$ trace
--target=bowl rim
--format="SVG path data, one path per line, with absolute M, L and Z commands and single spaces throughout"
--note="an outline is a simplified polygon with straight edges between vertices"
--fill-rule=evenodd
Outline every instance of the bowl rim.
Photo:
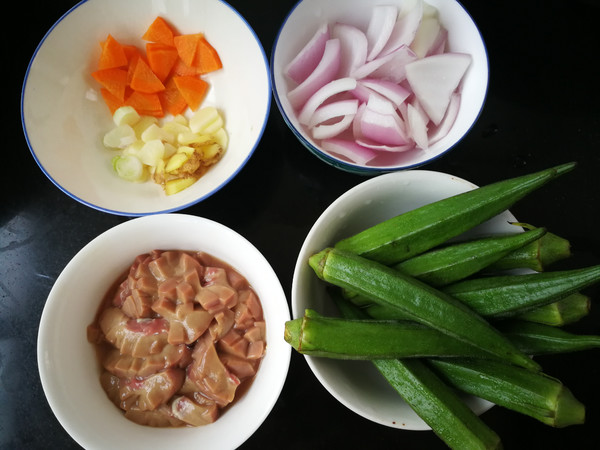
M 33 158 L 40 169 L 57 188 L 69 197 L 84 205 L 99 211 L 119 216 L 135 217 L 176 212 L 192 206 L 205 200 L 222 189 L 242 170 L 253 155 L 261 141 L 269 119 L 272 102 L 270 94 L 267 99 L 264 118 L 256 139 L 247 155 L 237 168 L 215 188 L 199 197 L 182 205 L 156 210 L 141 212 L 131 212 L 123 210 L 107 208 L 97 205 L 74 194 L 60 184 L 44 167 L 38 157 L 30 141 L 26 123 L 25 110 L 25 94 L 31 69 L 39 52 L 49 36 L 59 24 L 77 9 L 86 3 L 98 0 L 81 0 L 58 18 L 44 35 L 36 47 L 28 63 L 21 88 L 20 105 L 20 111 L 21 125 L 27 145 Z M 267 73 L 267 92 L 272 93 L 269 62 L 261 41 L 253 28 L 240 12 L 224 0 L 209 0 L 219 2 L 230 9 L 242 22 L 254 38 L 261 54 L 264 67 Z
M 315 146 L 300 133 L 293 124 L 290 118 L 286 112 L 281 102 L 275 79 L 274 63 L 277 46 L 283 30 L 292 15 L 298 7 L 305 0 L 298 0 L 287 14 L 277 32 L 272 48 L 270 58 L 270 83 L 272 87 L 274 100 L 287 126 L 301 143 L 305 147 L 315 156 L 319 159 L 328 164 L 339 169 L 352 173 L 370 175 L 374 175 L 418 168 L 435 161 L 445 155 L 454 148 L 467 136 L 478 121 L 483 111 L 486 101 L 489 88 L 489 57 L 484 38 L 475 21 L 472 16 L 459 0 L 453 0 L 466 14 L 474 26 L 481 40 L 487 70 L 486 81 L 483 92 L 482 101 L 478 111 L 469 127 L 465 130 L 464 134 L 445 150 L 425 160 L 418 162 L 404 165 L 387 167 L 385 166 L 365 166 L 331 156 L 326 152 Z
M 275 300 L 284 300 L 272 303 L 275 318 L 281 316 L 284 322 L 290 318 L 289 302 L 277 274 L 264 254 L 248 239 L 228 226 L 209 218 L 180 213 L 171 213 L 134 218 L 111 227 L 92 239 L 78 251 L 67 263 L 57 277 L 48 295 L 38 322 L 38 333 L 36 341 L 36 359 L 38 367 L 38 373 L 45 399 L 57 420 L 70 437 L 81 445 L 90 445 L 85 434 L 72 424 L 70 406 L 65 406 L 52 388 L 59 381 L 58 376 L 51 371 L 52 363 L 49 358 L 56 350 L 49 355 L 48 341 L 57 335 L 55 323 L 50 320 L 60 309 L 62 303 L 55 293 L 61 291 L 66 281 L 64 277 L 71 276 L 73 270 L 83 258 L 93 258 L 97 253 L 97 246 L 103 241 L 129 236 L 135 229 L 162 229 L 166 221 L 171 221 L 176 225 L 184 222 L 186 227 L 200 226 L 210 230 L 217 229 L 227 237 L 244 243 L 245 251 L 250 251 L 252 260 L 258 261 L 263 268 L 269 271 L 267 285 L 261 288 L 271 293 Z M 270 336 L 271 341 L 276 340 L 276 345 L 270 345 L 279 351 L 268 359 L 268 367 L 274 375 L 267 385 L 264 381 L 260 381 L 261 387 L 269 386 L 269 395 L 260 397 L 260 406 L 255 412 L 249 426 L 245 425 L 242 433 L 232 433 L 226 445 L 240 446 L 257 431 L 272 411 L 281 394 L 289 373 L 291 360 L 291 347 L 284 342 L 277 339 L 279 331 L 283 331 L 283 322 L 276 321 Z M 191 427 L 177 428 L 167 427 L 167 433 L 177 430 L 202 430 L 203 427 Z M 236 400 L 243 401 L 252 390 L 251 386 Z M 234 264 L 225 257 L 217 254 L 213 255 L 228 264 Z M 143 427 L 153 433 L 162 428 Z M 265 369 L 263 360 L 256 375 L 260 374 L 260 368 Z M 238 414 L 234 414 L 234 421 L 239 421 Z M 224 444 L 219 444 L 216 448 L 222 448 Z M 230 413 L 234 412 L 235 408 L 231 408 Z M 235 271 L 241 269 L 234 266 Z M 252 383 L 259 380 L 255 378 Z

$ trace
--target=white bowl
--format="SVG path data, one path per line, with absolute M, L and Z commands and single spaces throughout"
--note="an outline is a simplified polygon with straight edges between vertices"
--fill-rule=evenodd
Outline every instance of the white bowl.
M 113 214 L 133 216 L 176 211 L 202 201 L 226 185 L 244 166 L 256 148 L 265 128 L 270 108 L 271 92 L 267 60 L 259 39 L 244 18 L 228 4 L 220 0 L 174 1 L 151 2 L 146 0 L 87 0 L 77 4 L 58 20 L 41 41 L 30 62 L 23 85 L 21 107 L 22 123 L 26 139 L 34 158 L 42 170 L 55 185 L 69 196 L 93 208 Z M 99 44 L 110 32 L 119 42 L 143 45 L 141 37 L 147 28 L 158 15 L 164 17 L 181 33 L 203 33 L 218 51 L 223 63 L 223 69 L 205 76 L 211 87 L 203 104 L 215 106 L 224 113 L 225 126 L 231 140 L 224 158 L 194 185 L 175 195 L 166 196 L 157 184 L 150 182 L 138 184 L 119 179 L 111 168 L 112 152 L 103 147 L 102 136 L 113 127 L 112 118 L 100 95 L 98 85 L 90 75 L 95 70 L 100 50 Z
M 301 248 L 295 267 L 291 295 L 292 314 L 294 318 L 302 317 L 307 307 L 326 315 L 339 316 L 338 311 L 326 292 L 326 284 L 319 279 L 308 264 L 308 258 L 319 251 L 334 244 L 339 240 L 399 214 L 450 196 L 476 188 L 474 184 L 454 176 L 437 172 L 421 170 L 413 170 L 386 174 L 369 179 L 346 192 L 336 200 L 322 213 L 309 232 Z M 319 381 L 337 400 L 356 413 L 374 422 L 391 427 L 414 430 L 425 430 L 430 429 L 398 395 L 369 362 L 337 360 L 317 357 L 305 356 L 306 361 Z M 469 231 L 468 236 L 482 236 L 496 233 L 514 233 L 514 225 L 508 224 L 517 220 L 508 210 Z M 476 413 L 480 414 L 493 406 L 490 402 L 469 396 L 466 401 Z
M 392 0 L 385 2 L 378 0 L 301 0 L 292 9 L 283 24 L 275 41 L 271 58 L 271 75 L 275 101 L 288 126 L 304 146 L 313 154 L 330 165 L 350 172 L 369 175 L 418 167 L 430 162 L 445 154 L 459 142 L 469 131 L 479 116 L 484 104 L 488 82 L 488 60 L 483 40 L 476 25 L 466 10 L 456 0 L 424 0 L 439 10 L 440 23 L 448 29 L 449 49 L 454 52 L 463 52 L 472 55 L 472 62 L 462 81 L 462 99 L 459 114 L 450 132 L 443 138 L 424 151 L 412 151 L 401 153 L 397 156 L 373 165 L 359 165 L 324 151 L 300 123 L 286 96 L 292 86 L 283 71 L 286 66 L 315 33 L 318 27 L 324 23 L 333 23 L 337 21 L 353 25 L 366 31 L 373 6 L 383 4 L 402 5 L 403 0 Z
M 291 347 L 282 339 L 285 321 L 289 319 L 288 304 L 278 278 L 267 261 L 253 245 L 231 229 L 207 219 L 180 214 L 166 214 L 132 219 L 105 232 L 86 245 L 66 266 L 56 281 L 49 295 L 41 317 L 38 339 L 38 365 L 43 388 L 51 408 L 64 429 L 84 448 L 120 448 L 126 443 L 128 449 L 169 448 L 194 448 L 200 445 L 213 449 L 230 449 L 241 445 L 261 424 L 270 412 L 280 394 L 289 366 Z M 93 320 L 105 292 L 133 261 L 136 256 L 154 249 L 201 250 L 221 259 L 245 276 L 260 298 L 266 323 L 267 350 L 250 388 L 214 423 L 199 427 L 173 428 L 155 428 L 138 425 L 128 420 L 108 398 L 99 383 L 99 369 L 94 348 L 86 339 L 86 328 Z

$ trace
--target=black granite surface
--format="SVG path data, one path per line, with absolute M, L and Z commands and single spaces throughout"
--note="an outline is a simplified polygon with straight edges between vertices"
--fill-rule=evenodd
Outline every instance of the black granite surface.
M 595 0 L 564 0 L 508 2 L 466 0 L 462 2 L 480 28 L 489 54 L 490 80 L 486 104 L 479 119 L 467 137 L 450 153 L 424 168 L 459 176 L 480 185 L 574 160 L 580 163 L 576 170 L 511 208 L 517 219 L 547 228 L 571 241 L 575 255 L 558 267 L 578 267 L 600 263 L 599 203 L 600 139 L 600 73 L 597 68 L 599 6 Z M 129 219 L 99 212 L 76 202 L 57 189 L 38 168 L 25 142 L 20 122 L 20 97 L 23 78 L 32 53 L 50 26 L 77 2 L 65 0 L 15 3 L 15 9 L 3 18 L 17 26 L 2 37 L 3 77 L 2 137 L 10 140 L 1 147 L 3 172 L 0 181 L 0 449 L 79 448 L 60 425 L 47 404 L 39 379 L 36 356 L 37 329 L 46 298 L 61 270 L 79 250 L 100 233 Z M 276 271 L 289 298 L 294 263 L 304 238 L 316 218 L 334 199 L 366 178 L 329 167 L 307 152 L 287 128 L 273 102 L 267 128 L 255 154 L 239 175 L 211 198 L 181 212 L 217 220 L 241 233 L 263 252 Z M 371 423 L 342 406 L 319 384 L 302 357 L 294 353 L 283 393 L 267 420 L 241 448 L 373 448 L 441 449 L 445 447 L 432 432 L 402 431 Z M 502 438 L 506 449 L 598 449 L 597 436 L 600 419 L 600 353 L 596 350 L 574 354 L 539 358 L 546 372 L 561 379 L 587 407 L 587 424 L 557 430 L 496 406 L 481 416 Z M 295 1 L 234 0 L 230 1 L 255 30 L 269 56 L 278 28 Z M 586 291 L 593 299 L 592 313 L 575 327 L 578 332 L 600 334 L 599 289 L 594 286 Z

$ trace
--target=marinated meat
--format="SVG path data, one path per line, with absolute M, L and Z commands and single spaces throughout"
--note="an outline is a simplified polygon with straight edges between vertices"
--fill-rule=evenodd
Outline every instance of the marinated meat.
M 188 424 L 174 416 L 171 409 L 167 404 L 162 404 L 157 409 L 149 411 L 144 411 L 133 408 L 125 411 L 125 417 L 138 424 L 155 427 L 180 427 Z
M 184 345 L 169 345 L 165 346 L 162 352 L 143 358 L 137 358 L 130 355 L 122 355 L 118 349 L 114 348 L 108 351 L 102 361 L 104 369 L 120 378 L 146 377 L 166 369 L 173 367 L 186 367 L 191 361 L 191 353 L 189 348 Z
M 218 418 L 219 412 L 217 404 L 213 402 L 208 402 L 198 403 L 186 396 L 181 396 L 173 399 L 171 412 L 174 417 L 192 426 L 200 426 L 214 422 Z
M 124 410 L 137 409 L 144 411 L 157 409 L 161 405 L 167 403 L 183 385 L 185 374 L 183 369 L 171 368 L 143 378 L 123 378 L 119 379 L 119 389 L 120 405 Z
M 192 356 L 193 361 L 188 368 L 187 375 L 196 386 L 198 391 L 221 406 L 225 406 L 233 401 L 236 390 L 240 383 L 240 380 L 224 366 L 216 350 L 211 335 L 205 335 L 196 344 Z
M 131 319 L 118 308 L 110 307 L 103 311 L 99 321 L 100 329 L 104 334 L 106 340 L 120 350 L 121 354 L 127 354 L 136 357 L 144 357 L 160 353 L 168 343 L 167 336 L 169 325 L 167 321 L 162 318 L 144 319 Z
M 213 256 L 202 252 L 153 250 L 136 258 L 125 275 L 107 295 L 98 312 L 96 320 L 88 328 L 88 340 L 96 345 L 103 370 L 99 381 L 112 402 L 124 411 L 125 417 L 139 424 L 158 427 L 198 426 L 216 421 L 221 409 L 235 401 L 240 384 L 252 382 L 266 350 L 265 324 L 260 300 L 243 275 Z

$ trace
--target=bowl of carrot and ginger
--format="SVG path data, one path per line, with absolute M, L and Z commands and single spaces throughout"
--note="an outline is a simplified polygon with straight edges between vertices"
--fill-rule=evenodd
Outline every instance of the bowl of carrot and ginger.
M 28 66 L 22 90 L 21 115 L 25 137 L 34 159 L 47 177 L 62 191 L 77 201 L 100 211 L 129 217 L 177 211 L 202 201 L 222 188 L 241 170 L 252 155 L 262 137 L 270 108 L 270 84 L 267 61 L 259 39 L 244 18 L 227 3 L 217 0 L 204 0 L 185 5 L 175 2 L 160 6 L 140 0 L 127 2 L 87 0 L 77 4 L 57 21 L 40 42 Z

